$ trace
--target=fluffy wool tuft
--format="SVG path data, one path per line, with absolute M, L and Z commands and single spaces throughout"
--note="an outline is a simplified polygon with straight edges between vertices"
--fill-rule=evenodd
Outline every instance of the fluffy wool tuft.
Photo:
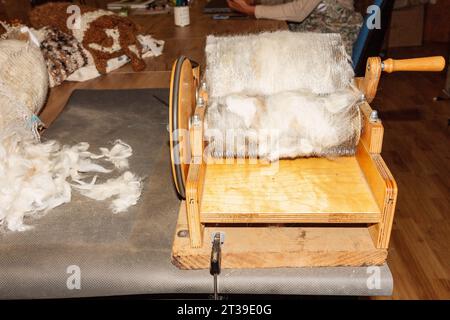
M 132 154 L 132 150 L 131 146 L 118 139 L 114 142 L 114 146 L 110 149 L 104 148 L 100 148 L 101 155 L 91 155 L 91 159 L 96 159 L 105 158 L 106 161 L 113 163 L 116 168 L 121 170 L 128 169 L 129 166 L 128 159 Z
M 71 201 L 71 186 L 75 186 L 83 194 L 93 199 L 102 200 L 115 196 L 110 207 L 114 213 L 126 211 L 130 206 L 135 205 L 140 196 L 142 187 L 141 180 L 129 171 L 114 179 L 109 179 L 105 184 L 95 184 L 96 177 L 88 184 L 83 181 L 88 173 L 109 173 L 114 171 L 92 161 L 102 158 L 114 164 L 115 168 L 122 169 L 129 167 L 127 158 L 132 155 L 132 148 L 118 139 L 111 149 L 101 148 L 101 154 L 90 153 L 88 143 L 82 142 L 72 146 L 66 145 L 62 146 L 56 141 L 52 140 L 41 143 L 36 141 L 32 135 L 26 130 L 8 128 L 0 132 L 0 224 L 12 231 L 24 231 L 31 227 L 23 223 L 24 217 L 28 217 L 41 215 L 58 206 Z
M 303 91 L 289 91 L 267 96 L 231 95 L 225 98 L 213 100 L 208 108 L 205 121 L 205 136 L 208 141 L 207 153 L 218 158 L 227 157 L 240 157 L 261 158 L 272 161 L 282 158 L 290 158 L 314 156 L 320 156 L 331 157 L 352 155 L 359 140 L 362 125 L 358 102 L 362 99 L 359 91 L 349 88 L 332 94 L 320 96 Z
M 112 197 L 117 197 L 112 201 L 111 208 L 114 213 L 119 213 L 127 210 L 129 206 L 136 204 L 141 194 L 141 180 L 129 171 L 127 171 L 117 178 L 108 179 L 104 184 L 95 184 L 97 177 L 96 175 L 89 184 L 79 180 L 77 181 L 78 185 L 72 185 L 76 188 L 79 189 L 81 194 L 95 200 L 105 200 Z

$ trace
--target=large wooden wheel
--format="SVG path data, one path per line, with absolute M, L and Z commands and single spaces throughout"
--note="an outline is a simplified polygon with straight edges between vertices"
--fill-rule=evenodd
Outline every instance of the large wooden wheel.
M 196 88 L 197 82 L 194 77 L 193 63 L 194 68 L 198 68 L 197 64 L 192 62 L 186 57 L 182 56 L 175 61 L 172 70 L 170 89 L 169 124 L 170 140 L 170 147 L 172 171 L 175 186 L 180 197 L 185 198 L 185 184 L 188 172 L 190 162 L 191 150 L 189 140 L 189 125 L 190 117 L 194 114 L 196 99 Z

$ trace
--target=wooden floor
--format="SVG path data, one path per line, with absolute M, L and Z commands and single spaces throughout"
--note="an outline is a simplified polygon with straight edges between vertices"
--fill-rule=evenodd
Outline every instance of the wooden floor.
M 378 94 L 372 105 L 373 109 L 378 109 L 385 128 L 385 134 L 382 155 L 392 172 L 398 184 L 399 189 L 397 207 L 388 258 L 388 263 L 394 278 L 394 288 L 393 299 L 450 299 L 450 166 L 450 128 L 447 123 L 450 116 L 450 101 L 433 102 L 432 98 L 440 93 L 445 81 L 445 73 L 400 73 L 383 76 Z M 404 57 L 421 56 L 427 54 L 442 54 L 448 58 L 448 46 L 431 46 L 426 49 L 396 50 L 389 53 L 390 57 Z

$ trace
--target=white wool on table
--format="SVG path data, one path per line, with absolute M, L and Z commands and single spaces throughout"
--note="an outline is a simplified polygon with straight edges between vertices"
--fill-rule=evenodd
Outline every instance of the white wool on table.
M 136 204 L 140 196 L 141 190 L 141 180 L 129 171 L 127 171 L 117 178 L 108 179 L 104 184 L 95 184 L 97 177 L 96 175 L 90 183 L 86 183 L 82 181 L 75 181 L 79 184 L 72 187 L 79 189 L 81 194 L 95 200 L 104 200 L 116 196 L 116 197 L 111 204 L 111 208 L 114 213 L 119 213 L 127 210 L 129 206 Z
M 105 158 L 106 161 L 113 163 L 115 167 L 121 170 L 129 168 L 128 158 L 132 155 L 132 150 L 131 146 L 118 139 L 114 142 L 114 146 L 110 149 L 104 148 L 100 148 L 101 155 L 91 156 L 92 159 L 96 159 Z
M 218 157 L 255 157 L 262 158 L 272 161 L 282 158 L 290 158 L 314 156 L 343 156 L 353 154 L 360 137 L 362 124 L 359 106 L 362 96 L 360 92 L 352 88 L 348 88 L 329 95 L 317 95 L 304 91 L 288 91 L 268 96 L 232 95 L 210 101 L 205 118 L 205 137 L 209 142 L 206 153 Z
M 95 154 L 89 151 L 89 144 L 84 142 L 71 146 L 60 146 L 58 142 L 53 140 L 42 143 L 36 141 L 29 131 L 17 129 L 6 128 L 0 132 L 0 224 L 12 231 L 23 231 L 31 228 L 23 223 L 24 217 L 36 216 L 41 215 L 58 206 L 71 201 L 71 186 L 75 186 L 83 194 L 94 199 L 102 200 L 115 197 L 111 203 L 111 208 L 114 213 L 125 211 L 131 206 L 136 204 L 140 196 L 142 187 L 141 179 L 128 171 L 122 174 L 118 178 L 110 179 L 103 184 L 95 184 L 95 179 L 90 183 L 83 182 L 91 172 L 110 173 L 115 169 L 123 169 L 128 167 L 128 159 L 132 154 L 132 148 L 118 139 L 111 149 L 101 148 L 101 154 Z M 107 168 L 93 161 L 101 158 L 112 163 L 115 167 Z
M 143 58 L 156 57 L 161 55 L 164 47 L 164 41 L 155 39 L 150 35 L 138 35 L 137 38 L 140 43 L 142 46 L 142 56 Z
M 281 31 L 277 32 L 225 37 L 208 36 L 205 49 L 206 55 L 206 80 L 210 97 L 223 97 L 232 94 L 242 93 L 252 95 L 269 95 L 287 91 L 300 90 L 306 90 L 316 94 L 327 94 L 344 89 L 353 82 L 354 72 L 350 62 L 350 58 L 345 51 L 345 47 L 339 34 L 326 34 Z

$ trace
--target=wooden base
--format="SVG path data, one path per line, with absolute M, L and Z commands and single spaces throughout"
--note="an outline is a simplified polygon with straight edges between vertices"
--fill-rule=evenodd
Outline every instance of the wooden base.
M 274 227 L 261 226 L 253 227 L 240 227 L 236 226 L 224 227 L 207 226 L 204 228 L 202 246 L 198 248 L 191 248 L 188 232 L 188 226 L 186 216 L 186 205 L 183 200 L 180 206 L 180 210 L 172 250 L 172 263 L 181 269 L 204 269 L 209 268 L 211 249 L 211 234 L 220 231 L 225 233 L 225 241 L 222 247 L 222 268 L 264 268 L 297 267 L 353 266 L 378 265 L 385 263 L 387 255 L 387 249 L 376 249 L 367 227 L 285 227 L 278 225 Z

